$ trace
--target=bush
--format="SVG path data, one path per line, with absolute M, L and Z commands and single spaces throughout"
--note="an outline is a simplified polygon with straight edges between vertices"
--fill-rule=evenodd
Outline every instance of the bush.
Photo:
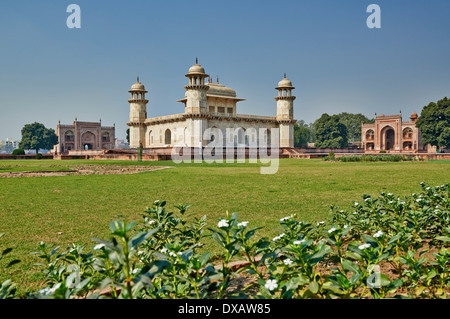
M 364 194 L 361 201 L 353 203 L 353 209 L 343 210 L 331 205 L 330 218 L 318 223 L 299 221 L 292 215 L 279 219 L 280 234 L 272 239 L 255 236 L 260 227 L 251 227 L 247 221 L 239 221 L 237 213 L 227 214 L 205 234 L 206 217 L 196 218 L 189 224 L 184 217 L 189 206 L 176 206 L 178 213 L 166 211 L 166 201 L 157 201 L 145 211 L 141 223 L 132 222 L 127 224 L 117 220 L 110 223 L 111 239 L 95 239 L 96 245 L 88 253 L 85 245 L 71 245 L 63 252 L 58 254 L 59 247 L 40 243 L 38 253 L 46 279 L 46 287 L 28 296 L 32 298 L 158 298 L 174 299 L 179 298 L 253 298 L 258 299 L 289 298 L 445 298 L 449 292 L 450 270 L 448 266 L 450 255 L 450 204 L 449 200 L 450 184 L 432 187 L 421 182 L 422 192 L 401 198 L 383 191 L 377 199 Z M 218 263 L 208 252 L 198 253 L 205 235 L 212 237 L 224 251 Z M 250 282 L 245 289 L 237 288 L 231 280 L 245 271 Z M 244 260 L 247 265 L 237 270 L 229 266 L 232 259 Z M 99 292 L 104 289 L 108 290 L 106 294 Z
M 25 155 L 25 151 L 22 149 L 15 149 L 14 151 L 13 149 L 12 155 Z
M 330 158 L 329 156 L 324 158 L 324 160 L 335 160 L 345 162 L 358 162 L 362 161 L 367 162 L 380 161 L 393 162 L 408 161 L 423 160 L 421 159 L 417 159 L 414 157 L 410 155 L 404 155 L 392 154 L 380 155 L 362 154 L 364 155 L 359 155 L 341 156 L 337 158 Z
M 36 153 L 36 154 L 35 158 L 38 159 L 42 159 L 43 157 L 44 156 L 40 153 Z

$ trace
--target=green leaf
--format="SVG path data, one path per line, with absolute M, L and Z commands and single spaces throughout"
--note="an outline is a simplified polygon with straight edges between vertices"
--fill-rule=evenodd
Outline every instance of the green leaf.
M 402 233 L 398 233 L 398 234 L 394 236 L 389 240 L 387 244 L 390 245 L 394 243 L 401 238 L 403 234 Z
M 361 236 L 363 240 L 367 243 L 371 244 L 372 247 L 376 247 L 378 245 L 377 242 L 374 237 L 370 236 L 366 234 L 364 234 Z
M 450 242 L 450 237 L 448 236 L 438 236 L 434 239 L 436 239 L 441 241 Z
M 347 250 L 345 254 L 345 256 L 349 257 L 350 258 L 354 259 L 361 262 L 363 261 L 363 259 L 361 255 L 353 251 Z M 350 245 L 349 248 L 351 248 Z
M 319 286 L 317 282 L 313 281 L 308 285 L 309 290 L 313 293 L 316 294 L 318 292 L 319 288 Z
M 286 290 L 296 290 L 300 284 L 301 283 L 301 279 L 298 277 L 292 277 L 286 284 Z
M 349 283 L 350 286 L 354 286 L 360 279 L 362 276 L 362 274 L 360 273 L 356 273 L 350 278 Z
M 119 220 L 115 220 L 110 222 L 110 227 L 111 233 L 115 235 L 122 236 L 125 234 L 125 230 L 124 227 L 123 222 Z
M 213 239 L 220 245 L 223 247 L 227 246 L 226 245 L 226 241 L 225 238 L 222 233 L 214 230 L 212 234 Z
M 147 275 L 151 278 L 152 278 L 159 273 L 163 271 L 163 270 L 171 265 L 171 262 L 166 260 L 159 260 L 152 262 L 146 274 Z
M 134 221 L 126 225 L 125 230 L 125 232 L 129 232 L 136 224 L 136 222 Z
M 358 266 L 349 260 L 345 259 L 341 262 L 342 266 L 345 270 L 353 272 L 355 274 L 357 274 L 361 272 Z
M 345 290 L 349 288 L 349 281 L 346 277 L 339 273 L 335 275 L 335 277 L 341 288 L 345 289 Z

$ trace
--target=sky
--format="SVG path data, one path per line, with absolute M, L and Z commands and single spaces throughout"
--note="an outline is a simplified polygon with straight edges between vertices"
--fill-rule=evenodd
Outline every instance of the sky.
M 276 116 L 275 88 L 285 72 L 295 87 L 294 118 L 310 124 L 323 114 L 361 113 L 372 119 L 375 113 L 388 115 L 402 113 L 405 120 L 415 111 L 419 114 L 424 106 L 450 95 L 450 18 L 450 1 L 446 0 L 304 0 L 267 1 L 263 0 L 218 1 L 192 0 L 130 0 L 126 1 L 86 0 L 1 1 L 0 8 L 0 139 L 20 139 L 22 126 L 29 123 L 38 122 L 56 130 L 57 123 L 71 124 L 76 118 L 80 121 L 99 121 L 108 126 L 116 124 L 116 138 L 125 139 L 129 116 L 128 91 L 138 76 L 149 92 L 148 118 L 184 112 L 184 104 L 175 101 L 184 97 L 187 80 L 185 75 L 196 59 L 214 79 L 218 76 L 221 84 L 233 88 L 244 101 L 238 103 L 237 113 Z M 366 21 L 371 13 L 366 12 L 369 4 L 378 4 L 381 10 L 381 28 L 368 28 Z M 81 10 L 81 28 L 68 28 L 66 22 L 70 14 L 66 8 L 71 4 L 78 4 Z

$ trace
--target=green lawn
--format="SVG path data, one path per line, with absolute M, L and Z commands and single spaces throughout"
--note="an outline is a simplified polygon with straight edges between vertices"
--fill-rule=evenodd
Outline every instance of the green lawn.
M 119 218 L 128 221 L 141 221 L 141 213 L 155 200 L 166 200 L 170 208 L 177 204 L 191 204 L 190 213 L 199 217 L 205 214 L 210 225 L 215 225 L 219 217 L 227 212 L 239 212 L 240 220 L 249 220 L 251 225 L 264 226 L 263 235 L 274 236 L 278 234 L 276 227 L 280 218 L 295 213 L 302 220 L 317 221 L 327 217 L 330 203 L 348 208 L 365 193 L 376 196 L 382 191 L 394 193 L 400 196 L 420 191 L 420 182 L 436 185 L 450 182 L 450 161 L 345 163 L 316 160 L 282 159 L 277 173 L 273 175 L 261 175 L 259 164 L 176 164 L 169 162 L 94 161 L 90 160 L 62 161 L 44 160 L 0 161 L 0 172 L 24 170 L 55 169 L 83 164 L 116 165 L 149 165 L 174 166 L 168 169 L 129 175 L 48 176 L 36 177 L 0 178 L 0 233 L 6 233 L 0 240 L 0 251 L 11 246 L 14 250 L 0 262 L 3 266 L 10 260 L 18 258 L 23 262 L 0 272 L 0 281 L 10 278 L 17 283 L 22 292 L 37 289 L 41 274 L 31 265 L 39 260 L 30 254 L 41 241 L 65 247 L 72 242 L 93 244 L 91 237 L 108 238 L 108 225 L 111 220 Z M 211 241 L 207 241 L 207 248 L 217 254 L 217 249 Z M 25 169 L 6 167 L 12 165 L 31 165 Z

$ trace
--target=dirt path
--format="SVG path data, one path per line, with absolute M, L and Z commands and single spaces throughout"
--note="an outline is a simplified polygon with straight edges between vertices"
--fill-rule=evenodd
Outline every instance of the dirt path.
M 10 172 L 0 173 L 0 177 L 31 177 L 54 176 L 83 175 L 97 175 L 120 174 L 134 174 L 138 173 L 158 170 L 170 168 L 170 166 L 138 166 L 108 165 L 80 165 L 76 166 L 68 166 L 65 170 L 57 169 L 53 170 L 51 169 L 47 170 Z M 14 166 L 17 167 L 26 167 L 25 165 L 23 166 Z

